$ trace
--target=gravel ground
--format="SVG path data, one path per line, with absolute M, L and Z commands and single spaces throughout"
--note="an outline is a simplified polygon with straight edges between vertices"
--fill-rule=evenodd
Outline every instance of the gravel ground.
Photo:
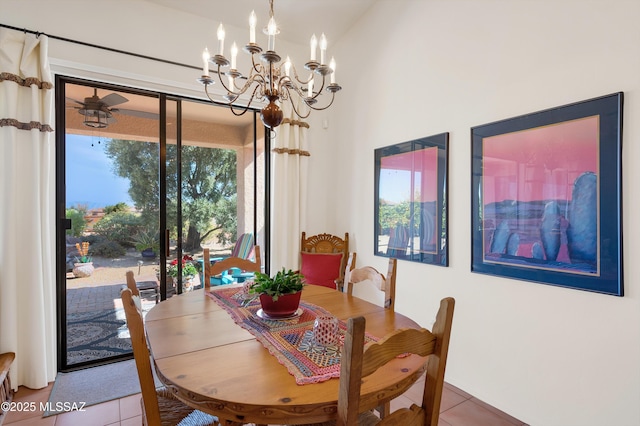
M 132 270 L 136 276 L 136 280 L 146 280 L 155 279 L 158 265 L 158 259 L 153 259 L 143 258 L 139 252 L 131 251 L 122 257 L 113 259 L 100 257 L 93 257 L 93 264 L 95 269 L 92 275 L 88 277 L 78 278 L 74 277 L 73 273 L 67 273 L 67 289 L 86 287 L 91 287 L 122 283 L 126 282 L 125 274 L 128 270 Z

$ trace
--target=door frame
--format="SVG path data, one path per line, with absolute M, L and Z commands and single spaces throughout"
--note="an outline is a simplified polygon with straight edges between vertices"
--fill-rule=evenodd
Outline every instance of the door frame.
M 56 129 L 65 129 L 55 133 L 56 152 L 55 156 L 56 166 L 56 209 L 56 292 L 57 367 L 60 372 L 76 370 L 92 366 L 110 363 L 132 358 L 132 353 L 70 365 L 66 361 L 67 348 L 66 253 L 65 241 L 66 237 L 66 154 L 65 150 L 66 136 L 66 101 L 65 84 L 75 84 L 95 88 L 157 98 L 159 103 L 159 142 L 160 146 L 159 159 L 160 163 L 159 218 L 159 230 L 167 230 L 166 182 L 167 101 L 175 101 L 177 105 L 177 148 L 182 147 L 182 101 L 207 102 L 189 97 L 101 82 L 75 77 L 55 75 Z M 269 267 L 270 217 L 270 195 L 271 143 L 270 132 L 265 128 L 265 157 L 264 232 L 265 246 L 263 250 L 267 274 Z M 166 266 L 169 242 L 167 232 L 159 232 L 160 246 L 159 260 L 161 300 L 165 300 L 167 287 Z M 257 110 L 251 107 L 248 112 L 254 114 L 254 160 L 257 153 Z M 181 197 L 178 197 L 177 223 L 182 222 L 181 205 Z M 180 148 L 177 152 L 178 168 L 178 178 L 181 182 Z M 181 230 L 179 226 L 179 239 L 177 254 L 182 255 Z M 257 203 L 254 203 L 254 235 L 256 235 L 256 225 Z M 254 184 L 254 199 L 257 199 L 257 185 Z M 257 182 L 257 166 L 254 170 L 254 182 Z

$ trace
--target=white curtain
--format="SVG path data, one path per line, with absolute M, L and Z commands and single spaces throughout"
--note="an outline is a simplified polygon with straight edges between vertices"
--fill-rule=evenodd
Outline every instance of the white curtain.
M 275 272 L 283 268 L 298 270 L 301 232 L 305 229 L 306 224 L 307 186 L 307 173 L 309 157 L 307 137 L 309 125 L 296 115 L 290 103 L 286 101 L 282 106 L 284 117 L 283 123 L 277 128 L 272 150 L 272 186 L 271 209 L 272 220 L 271 249 L 271 270 Z M 306 106 L 303 102 L 297 109 L 304 116 L 307 112 Z
M 36 389 L 44 387 L 56 378 L 55 262 L 55 152 L 53 127 L 54 121 L 54 92 L 48 60 L 48 38 L 43 35 L 37 36 L 16 31 L 0 28 L 0 296 L 0 352 L 16 352 L 16 358 L 11 369 L 11 379 L 14 387 L 21 385 Z

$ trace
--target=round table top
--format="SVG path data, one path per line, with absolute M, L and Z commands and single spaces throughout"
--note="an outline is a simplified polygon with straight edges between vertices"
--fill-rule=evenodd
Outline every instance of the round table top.
M 228 312 L 202 290 L 196 290 L 166 300 L 152 308 L 146 315 L 145 326 L 150 348 L 159 379 L 188 405 L 227 420 L 245 423 L 272 424 L 300 424 L 326 421 L 336 418 L 339 378 L 318 383 L 299 385 L 283 365 L 248 331 L 236 324 Z M 309 285 L 303 291 L 302 300 L 324 308 L 343 321 L 355 316 L 364 316 L 366 320 L 366 332 L 379 338 L 399 328 L 420 328 L 415 322 L 404 316 L 365 301 L 325 287 Z M 361 410 L 370 409 L 393 397 L 393 387 L 399 383 L 416 381 L 423 371 L 425 359 L 413 355 L 396 359 L 363 381 Z

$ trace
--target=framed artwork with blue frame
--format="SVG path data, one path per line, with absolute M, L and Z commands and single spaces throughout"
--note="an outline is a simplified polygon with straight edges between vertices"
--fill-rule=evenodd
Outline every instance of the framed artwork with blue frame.
M 622 176 L 621 168 L 623 92 L 605 96 L 471 128 L 472 150 L 472 260 L 471 271 L 475 272 L 619 296 L 623 296 L 621 192 Z
M 375 150 L 374 205 L 375 216 L 374 243 L 374 255 L 443 266 L 448 266 L 447 219 L 447 180 L 448 132 L 380 148 Z

